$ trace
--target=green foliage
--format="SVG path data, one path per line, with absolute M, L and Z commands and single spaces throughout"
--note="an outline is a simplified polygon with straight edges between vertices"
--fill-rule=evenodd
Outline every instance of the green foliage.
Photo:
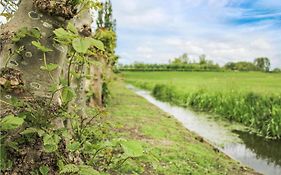
M 41 66 L 40 69 L 46 71 L 50 72 L 55 70 L 59 67 L 58 66 L 57 64 L 49 63 L 51 64 L 47 64 L 46 66 Z
M 87 52 L 91 45 L 91 42 L 89 38 L 75 38 L 74 40 L 73 38 L 72 45 L 73 47 L 76 52 L 85 54 Z
M 91 42 L 91 45 L 102 51 L 105 51 L 104 45 L 102 41 L 101 43 L 101 41 L 96 39 L 90 38 Z
M 26 37 L 28 37 L 28 36 L 36 39 L 40 39 L 41 37 L 41 33 L 39 29 L 37 28 L 28 29 L 27 27 L 24 27 L 22 28 L 18 31 L 17 32 L 12 39 L 12 41 L 16 43 L 17 42 L 18 42 Z
M 239 71 L 256 71 L 260 70 L 253 64 L 255 63 L 242 61 L 240 62 L 235 63 L 231 62 L 227 63 L 224 67 L 226 70 Z
M 67 26 L 67 30 L 73 33 L 74 34 L 78 34 L 78 31 L 72 22 L 69 22 Z M 64 31 L 63 30 L 63 32 L 64 32 Z
M 261 71 L 269 72 L 271 63 L 270 64 L 270 60 L 266 57 L 259 57 L 261 58 L 256 58 L 254 61 L 254 63 L 258 69 L 263 70 Z
M 109 31 L 115 31 L 116 29 L 116 20 L 113 19 L 113 13 L 112 4 L 110 0 L 106 0 L 102 5 L 102 9 L 101 7 L 99 11 L 98 10 L 98 15 L 97 24 L 98 28 L 103 28 Z
M 73 164 L 68 164 L 64 166 L 63 165 L 62 171 L 61 169 L 60 174 L 64 174 L 75 173 L 79 175 L 99 175 L 100 173 L 92 168 L 91 166 L 83 165 L 78 165 L 80 166 Z
M 109 87 L 108 83 L 104 82 L 102 85 L 102 101 L 104 105 L 107 105 L 110 99 L 110 91 L 108 85 Z
M 75 142 L 67 144 L 67 150 L 71 152 L 75 152 L 76 151 L 81 147 L 81 143 L 79 142 Z
M 124 151 L 125 156 L 134 158 L 143 156 L 144 155 L 144 151 L 142 147 L 139 142 L 133 141 L 123 141 L 120 143 Z
M 79 167 L 77 165 L 73 164 L 67 164 L 66 166 L 65 164 L 60 172 L 60 174 L 66 174 L 75 173 L 79 172 Z
M 252 128 L 260 134 L 266 137 L 277 138 L 281 138 L 281 127 L 280 122 L 281 110 L 281 91 L 277 91 L 271 90 L 272 86 L 270 79 L 273 75 L 261 74 L 252 74 L 252 77 L 242 73 L 240 79 L 237 74 L 233 75 L 229 73 L 184 73 L 180 74 L 162 72 L 161 75 L 157 73 L 142 74 L 142 76 L 138 76 L 139 73 L 132 73 L 128 74 L 128 82 L 136 86 L 150 90 L 157 99 L 181 106 L 186 107 L 188 106 L 196 110 L 201 111 L 215 113 L 232 121 L 236 121 Z M 262 83 L 258 80 L 268 75 L 268 86 L 266 86 L 266 82 Z M 254 86 L 249 85 L 247 78 L 249 78 Z M 278 82 L 278 74 L 273 81 Z M 259 90 L 255 87 L 258 83 L 261 89 Z M 234 79 L 239 85 L 233 84 Z M 253 90 L 245 88 L 251 86 Z M 173 79 L 172 83 L 167 79 Z M 261 88 L 264 84 L 264 89 Z
M 217 72 L 224 71 L 219 67 L 221 66 L 211 63 L 213 64 L 208 64 L 190 63 L 186 64 L 179 61 L 175 60 L 176 62 L 169 64 L 151 64 L 139 63 L 135 63 L 131 65 L 119 65 L 118 69 L 121 71 L 133 71 L 131 72 L 138 71 L 148 72 L 159 71 L 171 71 L 186 72 L 190 72 L 194 71 L 199 72 Z
M 16 129 L 20 127 L 24 123 L 24 119 L 22 118 L 16 117 L 12 115 L 8 115 L 10 116 L 7 116 L 0 120 L 0 131 L 6 131 Z
M 121 71 L 145 71 L 143 72 L 150 71 L 184 71 L 189 72 L 187 71 L 193 72 L 191 71 L 204 72 L 211 72 L 234 71 L 263 71 L 268 72 L 270 67 L 270 60 L 267 58 L 259 58 L 252 62 L 241 61 L 236 63 L 232 62 L 227 63 L 222 67 L 221 67 L 217 64 L 216 64 L 211 60 L 206 59 L 206 55 L 200 55 L 197 62 L 195 61 L 196 60 L 192 61 L 191 60 L 186 53 L 175 59 L 170 60 L 169 64 L 151 64 L 139 63 L 137 62 L 133 64 L 129 65 L 119 65 L 118 69 Z
M 75 96 L 75 92 L 69 87 L 65 87 L 62 91 L 62 100 L 64 104 L 66 104 L 73 100 Z
M 25 37 L 31 37 L 33 41 L 31 43 L 38 51 L 43 52 L 43 57 L 44 65 L 39 68 L 48 73 L 53 83 L 50 87 L 49 94 L 44 97 L 38 97 L 32 94 L 29 100 L 22 100 L 13 98 L 7 103 L 18 113 L 17 117 L 10 115 L 0 120 L 1 140 L 0 168 L 4 171 L 16 166 L 11 164 L 13 162 L 20 162 L 24 159 L 24 155 L 19 154 L 21 150 L 28 148 L 33 148 L 41 154 L 45 156 L 43 162 L 37 162 L 35 169 L 30 171 L 31 174 L 39 174 L 46 175 L 56 171 L 55 162 L 60 169 L 60 174 L 66 174 L 75 173 L 81 175 L 95 175 L 104 172 L 114 171 L 114 167 L 120 166 L 119 162 L 125 162 L 121 146 L 114 141 L 111 141 L 109 135 L 111 134 L 107 129 L 106 123 L 99 122 L 99 117 L 103 112 L 91 109 L 87 114 L 82 113 L 87 109 L 82 109 L 79 104 L 69 103 L 77 97 L 76 92 L 80 91 L 71 85 L 72 77 L 79 81 L 91 77 L 80 68 L 84 66 L 89 70 L 89 66 L 101 64 L 92 59 L 101 55 L 109 60 L 114 52 L 113 46 L 116 46 L 115 40 L 106 40 L 107 47 L 103 44 L 104 41 L 96 37 L 85 37 L 81 35 L 73 23 L 69 23 L 65 28 L 59 28 L 54 30 L 54 42 L 64 45 L 68 51 L 68 64 L 67 77 L 61 79 L 58 83 L 51 72 L 57 70 L 59 65 L 52 63 L 48 63 L 47 53 L 54 51 L 42 44 L 40 29 L 36 28 L 29 29 L 26 27 L 21 29 L 14 35 L 13 42 L 18 45 Z M 72 5 L 79 7 L 80 11 L 87 10 L 90 8 L 99 8 L 100 4 L 98 2 L 90 0 L 75 0 L 68 2 Z M 69 127 L 74 130 L 68 130 L 65 128 L 57 128 L 56 121 L 68 123 Z M 21 47 L 14 52 L 21 55 L 25 48 Z M 78 165 L 71 157 L 75 156 L 82 163 Z M 58 95 L 61 99 L 62 104 L 59 104 L 54 100 Z M 109 54 L 107 46 L 112 46 Z M 15 130 L 15 132 L 7 132 L 11 130 Z M 46 164 L 43 164 L 45 161 L 50 161 Z M 71 113 L 69 115 L 69 109 L 71 109 Z M 134 154 L 133 149 L 130 154 Z M 110 151 L 109 155 L 107 151 Z
M 32 41 L 32 45 L 33 45 L 39 50 L 45 53 L 46 52 L 52 52 L 53 50 L 46 47 L 41 44 L 40 42 L 36 41 Z
M 68 45 L 72 44 L 72 40 L 77 37 L 77 34 L 73 33 L 70 31 L 66 31 L 66 30 L 62 28 L 59 28 L 53 31 L 53 33 L 54 33 L 56 37 L 55 36 L 55 41 L 56 41 L 64 45 Z
M 276 73 L 280 73 L 281 71 L 281 69 L 279 68 L 275 68 L 275 70 L 274 68 L 272 72 Z
M 36 133 L 37 134 L 41 137 L 45 134 L 45 131 L 41 130 L 43 129 L 33 128 L 32 127 L 30 128 L 25 129 L 22 133 L 21 131 L 21 135 L 32 134 Z
M 41 174 L 42 175 L 48 175 L 50 170 L 48 166 L 41 166 L 39 169 L 39 170 Z
M 52 134 L 54 133 L 50 134 L 46 134 L 43 136 L 43 140 L 44 148 L 47 153 L 49 153 L 57 151 L 59 142 L 60 142 L 61 138 L 56 134 Z
M 80 165 L 79 168 L 79 173 L 77 174 L 82 175 L 100 175 L 100 173 L 92 168 L 91 166 L 84 165 Z

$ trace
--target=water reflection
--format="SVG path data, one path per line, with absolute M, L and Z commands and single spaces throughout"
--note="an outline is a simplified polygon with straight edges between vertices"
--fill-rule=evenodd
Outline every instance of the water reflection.
M 249 149 L 257 154 L 257 158 L 267 159 L 270 162 L 268 163 L 272 163 L 277 164 L 281 166 L 281 140 L 268 140 L 261 137 L 259 137 L 253 134 L 248 134 L 250 133 L 235 130 L 233 132 L 238 134 L 240 139 L 242 139 L 248 149 Z

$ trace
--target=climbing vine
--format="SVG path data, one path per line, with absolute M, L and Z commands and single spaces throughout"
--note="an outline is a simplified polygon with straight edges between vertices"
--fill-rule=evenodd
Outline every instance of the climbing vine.
M 89 69 L 93 67 L 111 68 L 116 62 L 114 50 L 116 46 L 116 35 L 113 30 L 100 28 L 93 34 L 88 24 L 84 24 L 82 29 L 77 27 L 73 21 L 68 21 L 88 10 L 102 8 L 99 2 L 87 0 L 70 0 L 60 1 L 34 0 L 33 5 L 37 10 L 46 15 L 51 15 L 64 18 L 68 25 L 59 25 L 55 27 L 45 21 L 43 27 L 54 28 L 49 37 L 37 27 L 23 27 L 13 33 L 9 44 L 14 45 L 9 50 L 5 63 L 0 72 L 1 102 L 5 110 L 1 111 L 0 126 L 1 138 L 0 162 L 1 174 L 24 174 L 28 173 L 45 175 L 50 174 L 75 174 L 86 175 L 117 172 L 120 167 L 129 159 L 135 160 L 144 156 L 144 149 L 135 141 L 112 138 L 109 124 L 104 123 L 103 119 L 106 115 L 105 109 L 97 106 L 93 107 L 86 106 L 85 98 L 87 89 L 86 82 L 94 80 Z M 18 63 L 14 57 L 21 61 L 20 65 L 33 64 L 22 61 L 36 57 L 41 66 L 37 68 L 48 80 L 47 93 L 38 93 L 42 85 L 33 81 L 27 86 L 24 73 L 17 69 Z M 103 70 L 100 75 L 103 80 L 100 85 L 102 89 L 102 101 L 105 102 L 108 91 L 108 71 Z M 52 55 L 58 48 L 67 51 L 65 59 L 60 62 L 50 62 Z M 32 11 L 28 15 L 35 21 L 41 16 Z M 53 45 L 47 44 L 46 40 L 51 38 Z M 57 71 L 61 71 L 60 77 L 57 79 Z

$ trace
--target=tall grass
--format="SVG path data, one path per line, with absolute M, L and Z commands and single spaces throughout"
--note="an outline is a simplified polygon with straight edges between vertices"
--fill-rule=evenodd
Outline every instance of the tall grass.
M 152 92 L 153 96 L 162 101 L 166 101 L 179 106 L 186 107 L 190 107 L 195 110 L 217 114 L 230 120 L 239 122 L 256 130 L 260 134 L 267 137 L 276 138 L 281 138 L 281 95 L 264 93 L 264 94 L 256 92 L 235 90 L 227 91 L 214 91 L 207 88 L 199 88 L 196 90 L 189 90 L 189 91 L 178 88 L 177 83 L 173 84 L 161 81 L 154 83 L 152 81 L 148 81 L 130 78 L 127 83 L 129 83 Z

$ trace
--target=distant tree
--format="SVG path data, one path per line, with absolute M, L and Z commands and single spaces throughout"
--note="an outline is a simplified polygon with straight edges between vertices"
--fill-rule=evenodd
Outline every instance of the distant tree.
M 204 54 L 202 55 L 200 55 L 199 58 L 199 64 L 204 65 L 202 64 L 207 64 L 206 55 Z
M 98 12 L 98 18 L 96 24 L 97 22 L 97 27 L 100 28 L 104 28 L 104 8 L 101 8 Z
M 103 6 L 98 12 L 97 26 L 99 28 L 104 28 L 110 31 L 116 31 L 116 21 L 117 20 L 113 19 L 113 15 L 112 4 L 110 0 L 106 0 L 104 4 L 103 2 Z
M 104 27 L 107 29 L 113 30 L 113 26 L 114 20 L 112 18 L 112 4 L 110 0 L 109 0 L 105 2 L 104 13 L 105 13 L 104 16 Z
M 228 70 L 245 71 L 257 71 L 258 69 L 252 62 L 248 62 L 243 61 L 235 63 L 231 62 L 228 63 L 223 67 Z
M 230 70 L 235 70 L 236 68 L 236 64 L 233 62 L 229 62 L 225 64 L 224 68 Z
M 274 68 L 272 72 L 276 73 L 280 73 L 281 71 L 281 69 L 279 68 L 275 68 L 275 70 Z
M 266 57 L 259 57 L 261 58 L 256 58 L 254 61 L 255 66 L 259 69 L 266 72 L 269 72 L 270 68 L 270 60 Z
M 207 63 L 205 64 L 210 65 L 214 65 L 214 61 L 212 60 L 207 60 Z
M 181 64 L 182 63 L 180 58 L 174 58 L 171 62 L 171 64 Z
M 180 57 L 177 58 L 173 58 L 175 59 L 169 61 L 170 64 L 190 64 L 190 60 L 187 53 L 182 54 Z
M 183 64 L 189 64 L 189 58 L 187 53 L 184 53 L 180 58 Z

